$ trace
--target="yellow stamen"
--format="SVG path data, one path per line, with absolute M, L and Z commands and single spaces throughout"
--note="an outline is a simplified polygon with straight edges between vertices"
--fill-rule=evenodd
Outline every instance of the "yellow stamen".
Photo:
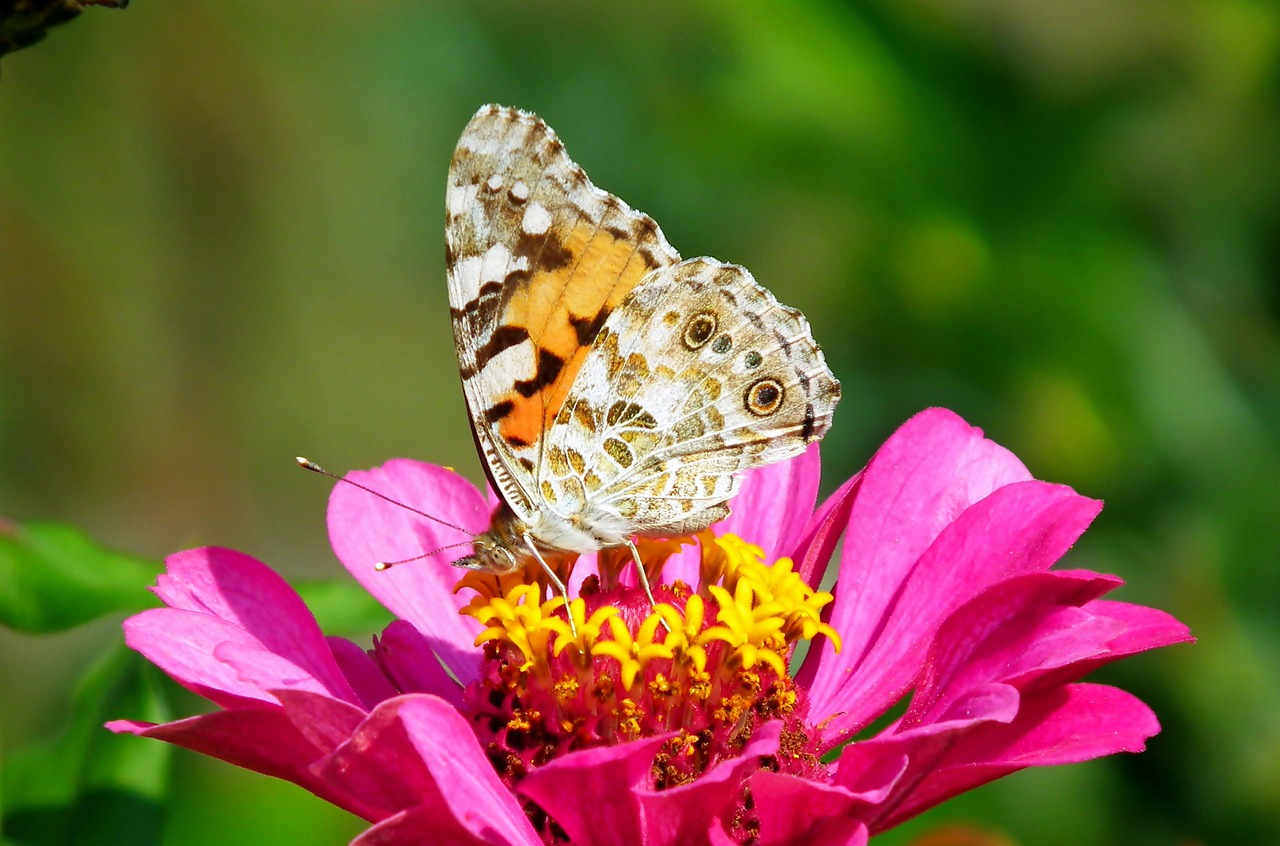
M 789 558 L 766 564 L 761 548 L 729 534 L 718 538 L 701 532 L 701 578 L 696 584 L 656 582 L 658 603 L 643 606 L 636 590 L 619 586 L 620 569 L 630 565 L 602 555 L 599 576 L 587 582 L 583 595 L 569 601 L 550 593 L 537 571 L 501 575 L 468 572 L 459 583 L 477 591 L 463 612 L 481 624 L 475 643 L 484 646 L 485 666 L 478 698 L 485 710 L 484 729 L 493 735 L 488 751 L 500 771 L 515 782 L 541 761 L 562 751 L 631 740 L 661 732 L 679 732 L 654 762 L 654 782 L 666 788 L 688 783 L 730 750 L 738 749 L 762 720 L 790 718 L 804 700 L 786 666 L 797 641 L 824 635 L 840 648 L 838 634 L 821 619 L 833 596 L 810 588 Z M 645 542 L 644 562 L 666 560 L 680 542 Z M 792 726 L 800 753 L 810 755 L 803 727 Z
M 665 643 L 672 651 L 675 656 L 699 671 L 706 670 L 706 650 L 698 641 L 698 637 L 702 630 L 705 616 L 705 603 L 700 595 L 694 594 L 687 599 L 683 614 L 672 605 L 661 603 L 655 608 L 655 612 L 665 623 L 668 633 L 665 638 Z
M 591 649 L 591 654 L 595 657 L 605 656 L 614 658 L 618 662 L 623 687 L 629 690 L 634 686 L 637 676 L 642 673 L 651 660 L 662 658 L 669 659 L 673 657 L 673 650 L 665 644 L 654 642 L 655 631 L 663 619 L 657 614 L 651 614 L 644 620 L 634 638 L 620 616 L 609 616 L 608 622 L 613 639 L 597 641 Z
M 490 641 L 506 641 L 519 650 L 526 660 L 522 670 L 529 670 L 547 653 L 553 641 L 568 629 L 567 624 L 553 613 L 564 601 L 558 597 L 546 603 L 540 601 L 540 590 L 537 586 L 521 584 L 515 587 L 504 597 L 495 597 L 486 602 L 479 596 L 462 610 L 487 627 L 474 639 L 477 646 Z
M 558 657 L 566 648 L 572 646 L 575 651 L 578 663 L 584 665 L 589 663 L 593 647 L 600 638 L 603 629 L 607 621 L 619 613 L 615 606 L 602 606 L 594 611 L 589 618 L 585 618 L 585 602 L 579 597 L 570 603 L 569 612 L 575 623 L 574 630 L 566 625 L 555 643 L 553 655 Z
M 719 605 L 717 624 L 705 630 L 699 637 L 699 644 L 706 645 L 715 641 L 720 641 L 731 647 L 732 660 L 739 666 L 749 669 L 759 661 L 764 661 L 780 675 L 787 674 L 782 653 L 787 645 L 780 633 L 785 622 L 770 606 L 751 607 L 752 594 L 744 583 L 739 583 L 739 589 L 733 596 L 722 587 L 714 585 L 708 589 Z

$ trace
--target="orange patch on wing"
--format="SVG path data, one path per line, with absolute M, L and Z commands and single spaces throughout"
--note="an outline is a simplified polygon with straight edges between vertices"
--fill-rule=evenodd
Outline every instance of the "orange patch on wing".
M 501 397 L 513 405 L 499 424 L 499 435 L 514 446 L 534 444 L 561 408 L 589 350 L 589 344 L 607 317 L 648 272 L 656 267 L 631 239 L 617 239 L 608 231 L 583 221 L 574 226 L 561 243 L 568 260 L 560 267 L 538 271 L 535 258 L 533 274 L 523 283 L 524 293 L 510 298 L 502 323 L 525 327 L 534 346 L 564 361 L 557 374 L 529 396 L 514 390 Z

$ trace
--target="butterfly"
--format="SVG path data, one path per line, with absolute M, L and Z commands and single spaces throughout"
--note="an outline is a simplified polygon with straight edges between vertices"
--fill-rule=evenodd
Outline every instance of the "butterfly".
M 703 257 L 683 260 L 651 218 L 593 185 L 548 125 L 532 113 L 488 104 L 475 114 L 460 137 L 450 165 L 446 199 L 446 254 L 449 296 L 460 373 L 472 429 L 490 484 L 502 499 L 488 530 L 475 539 L 474 551 L 457 566 L 506 573 L 537 560 L 563 594 L 564 586 L 546 560 L 547 555 L 629 547 L 645 590 L 649 589 L 632 537 L 675 537 L 695 533 L 726 517 L 745 470 L 794 457 L 828 430 L 840 390 L 801 312 L 781 304 L 742 267 Z

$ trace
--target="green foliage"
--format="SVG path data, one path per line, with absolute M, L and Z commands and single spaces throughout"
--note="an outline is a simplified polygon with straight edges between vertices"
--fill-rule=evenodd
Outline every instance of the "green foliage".
M 102 728 L 104 722 L 124 714 L 159 723 L 170 717 L 159 683 L 160 673 L 137 656 L 117 645 L 86 675 L 72 695 L 70 721 L 53 741 L 24 748 L 6 757 L 3 769 L 3 830 L 7 842 L 24 846 L 88 846 L 125 843 L 141 846 L 160 843 L 172 747 L 161 743 L 143 743 L 131 737 L 111 735 Z
M 345 578 L 326 580 L 291 580 L 292 585 L 302 597 L 326 634 L 351 636 L 361 643 L 367 643 L 371 633 L 380 632 L 393 619 L 389 612 L 361 586 L 353 580 Z
M 63 24 L 77 17 L 85 6 L 105 6 L 113 8 L 124 8 L 129 0 L 0 0 L 0 58 L 7 53 L 36 44 L 45 37 L 49 28 Z
M 12 737 L 0 774 L 3 843 L 13 846 L 61 846 L 103 844 L 159 844 L 167 827 L 167 805 L 173 747 L 163 743 L 110 734 L 102 728 L 106 721 L 124 717 L 160 723 L 172 718 L 169 700 L 174 688 L 159 671 L 118 642 L 108 646 L 71 695 L 70 717 L 52 740 L 15 743 Z M 155 580 L 159 565 L 141 558 L 107 551 L 70 527 L 50 524 L 6 525 L 0 536 L 0 616 L 6 626 L 33 633 L 51 633 L 77 626 L 106 614 L 135 611 L 156 604 L 145 587 Z M 348 634 L 366 642 L 370 632 L 379 631 L 391 619 L 389 613 L 352 580 L 309 580 L 298 582 L 297 588 L 327 634 Z M 320 811 L 330 825 L 351 828 L 342 811 Z M 316 800 L 304 794 L 287 799 L 287 807 L 310 808 Z M 180 831 L 188 815 L 178 815 Z M 183 702 L 184 713 L 189 713 L 193 703 Z
M 145 590 L 160 570 L 159 564 L 139 557 L 103 549 L 72 527 L 48 523 L 35 523 L 22 526 L 0 523 L 0 623 L 18 630 L 34 633 L 59 631 L 77 626 L 106 614 L 139 610 L 156 603 Z

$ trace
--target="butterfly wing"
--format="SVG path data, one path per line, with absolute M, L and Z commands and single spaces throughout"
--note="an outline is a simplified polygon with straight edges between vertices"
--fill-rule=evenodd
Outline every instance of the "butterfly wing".
M 700 257 L 652 272 L 605 321 L 549 434 L 542 476 L 550 499 L 587 516 L 585 521 L 603 534 L 611 527 L 618 534 L 676 535 L 699 530 L 728 514 L 724 504 L 737 492 L 741 470 L 793 457 L 827 431 L 841 392 L 802 314 L 781 304 L 743 268 Z
M 528 518 L 540 500 L 537 479 L 546 429 L 557 416 L 596 336 L 628 293 L 650 272 L 680 261 L 652 219 L 595 186 L 565 152 L 563 144 L 540 118 L 516 109 L 482 106 L 465 128 L 452 158 L 446 200 L 446 256 L 452 320 L 462 380 L 474 434 L 490 480 L 519 518 Z

